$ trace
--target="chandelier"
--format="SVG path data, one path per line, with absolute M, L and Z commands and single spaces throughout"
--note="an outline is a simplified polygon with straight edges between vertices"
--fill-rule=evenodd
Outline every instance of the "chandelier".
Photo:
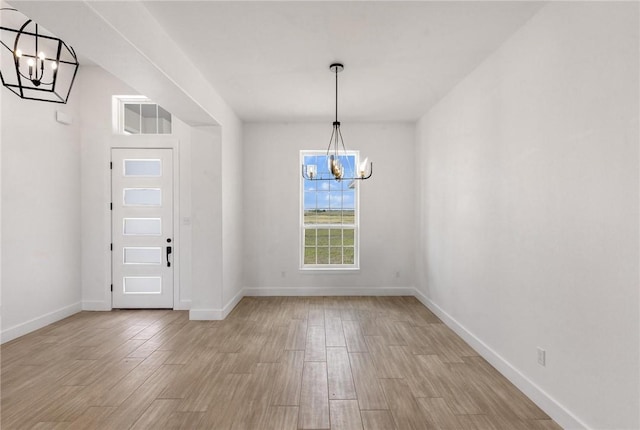
M 3 85 L 23 99 L 37 100 L 58 103 L 67 103 L 79 64 L 74 50 L 60 39 L 42 30 L 39 25 L 12 8 L 1 8 L 0 42 L 2 46 L 0 76 Z
M 314 164 L 302 165 L 302 175 L 304 179 L 309 180 L 337 180 L 335 181 L 349 180 L 353 183 L 357 180 L 362 180 L 369 179 L 372 175 L 372 163 L 368 163 L 368 158 L 358 165 L 356 171 L 355 166 L 347 166 L 351 168 L 345 173 L 344 160 L 348 160 L 346 148 L 342 136 L 340 128 L 341 123 L 338 120 L 338 74 L 344 70 L 343 64 L 338 63 L 334 63 L 329 66 L 331 72 L 335 73 L 335 119 L 328 148 L 326 155 L 328 174 L 323 174 L 318 172 L 318 166 Z

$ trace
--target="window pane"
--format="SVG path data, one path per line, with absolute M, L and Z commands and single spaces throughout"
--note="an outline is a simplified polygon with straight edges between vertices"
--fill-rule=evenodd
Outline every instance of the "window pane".
M 329 264 L 329 248 L 327 247 L 318 247 L 317 250 L 317 264 Z
M 319 209 L 316 213 L 316 223 L 319 224 L 329 224 L 333 222 L 334 222 L 335 218 L 332 212 L 328 210 L 324 209 Z
M 355 264 L 354 252 L 354 248 L 352 247 L 346 247 L 343 248 L 344 258 L 343 264 Z
M 330 209 L 330 192 L 328 191 L 317 191 L 316 194 L 316 201 L 317 199 L 316 208 L 319 210 L 326 210 Z M 328 182 L 324 182 L 322 183 L 326 183 Z
M 171 134 L 172 130 L 172 118 L 170 113 L 158 105 L 158 134 Z
M 313 247 L 305 247 L 304 264 L 316 264 L 316 249 Z
M 316 209 L 316 202 L 317 192 L 315 188 L 316 184 L 311 181 L 305 181 L 304 198 L 304 209 Z
M 346 246 L 354 246 L 354 229 L 344 229 L 343 232 L 343 245 Z
M 355 208 L 355 190 L 351 189 L 342 192 L 342 205 L 343 209 L 347 209 L 352 210 Z
M 331 229 L 330 232 L 330 244 L 331 246 L 335 246 L 342 245 L 342 230 L 340 229 Z
M 342 247 L 331 247 L 330 250 L 330 264 L 342 264 Z
M 315 246 L 316 244 L 316 230 L 314 229 L 305 229 L 305 246 Z
M 124 104 L 124 131 L 133 134 L 140 134 L 140 104 Z
M 317 232 L 317 245 L 320 246 L 328 246 L 329 244 L 329 230 L 327 229 L 318 229 Z
M 328 214 L 330 214 L 330 218 L 329 220 L 331 224 L 342 224 L 342 211 L 340 210 L 333 210 Z
M 351 225 L 355 224 L 355 211 L 353 210 L 343 210 L 342 215 L 342 220 L 343 224 L 347 224 Z
M 156 134 L 158 129 L 157 124 L 157 105 L 153 104 L 141 104 L 142 129 L 141 133 L 146 134 Z
M 309 210 L 305 210 L 304 213 L 304 224 L 316 224 L 317 222 L 317 217 L 316 215 L 317 213 L 315 209 L 311 209 Z
M 129 177 L 133 176 L 136 177 L 161 177 L 161 160 L 157 159 L 128 159 L 124 161 L 124 176 Z

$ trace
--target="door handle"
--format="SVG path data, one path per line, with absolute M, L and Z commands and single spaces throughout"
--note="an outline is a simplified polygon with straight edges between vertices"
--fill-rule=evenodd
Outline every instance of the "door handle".
M 167 267 L 171 267 L 171 264 L 169 259 L 170 255 L 172 252 L 172 248 L 171 246 L 167 246 L 166 249 L 166 253 Z

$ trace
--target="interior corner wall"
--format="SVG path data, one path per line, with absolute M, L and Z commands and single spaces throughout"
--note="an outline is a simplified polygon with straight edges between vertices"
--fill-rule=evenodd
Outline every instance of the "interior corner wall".
M 2 125 L 3 121 L 1 120 L 3 99 L 4 95 L 4 91 L 0 91 L 0 192 L 2 189 L 2 132 L 3 128 Z M 2 343 L 2 330 L 3 332 L 2 316 L 3 312 L 2 311 L 2 246 L 0 245 L 0 343 Z M 2 199 L 0 195 L 0 244 L 2 243 Z
M 80 73 L 66 105 L 21 99 L 2 87 L 1 123 L 2 163 L 1 172 L 2 242 L 2 298 L 2 342 L 8 341 L 79 311 L 81 298 L 80 277 L 80 116 Z M 72 118 L 72 125 L 66 125 L 56 121 L 56 111 L 64 112 Z
M 221 128 L 222 137 L 221 160 L 222 182 L 222 269 L 223 273 L 222 286 L 222 296 L 223 316 L 227 315 L 239 301 L 242 297 L 243 281 L 243 180 L 245 173 L 243 166 L 243 158 L 242 125 L 239 120 L 231 120 Z
M 243 129 L 244 151 L 244 244 L 245 291 L 247 295 L 339 295 L 414 294 L 414 270 L 413 247 L 415 234 L 414 191 L 414 174 L 415 126 L 411 123 L 343 123 L 342 132 L 347 148 L 360 151 L 361 157 L 367 157 L 374 162 L 373 177 L 360 184 L 360 271 L 300 271 L 300 150 L 325 150 L 331 131 L 331 123 L 313 123 L 245 124 Z
M 633 429 L 640 428 L 639 359 L 639 199 L 638 148 L 639 4 L 634 2 L 550 2 L 419 121 L 417 151 L 419 223 L 418 291 L 423 300 L 476 346 L 496 366 L 550 413 L 564 428 Z M 537 364 L 537 348 L 546 349 L 546 367 Z
M 223 318 L 223 285 L 222 223 L 223 219 L 222 198 L 222 171 L 221 167 L 222 149 L 220 127 L 207 127 L 207 130 L 192 129 L 191 138 L 192 214 L 192 297 L 190 313 L 190 320 L 218 320 Z

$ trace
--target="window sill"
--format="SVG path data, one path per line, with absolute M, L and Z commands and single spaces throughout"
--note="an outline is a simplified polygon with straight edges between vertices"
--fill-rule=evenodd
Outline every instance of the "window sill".
M 326 274 L 330 274 L 332 273 L 337 274 L 352 273 L 361 271 L 359 267 L 337 267 L 303 267 L 299 268 L 299 271 L 304 274 L 322 273 Z

